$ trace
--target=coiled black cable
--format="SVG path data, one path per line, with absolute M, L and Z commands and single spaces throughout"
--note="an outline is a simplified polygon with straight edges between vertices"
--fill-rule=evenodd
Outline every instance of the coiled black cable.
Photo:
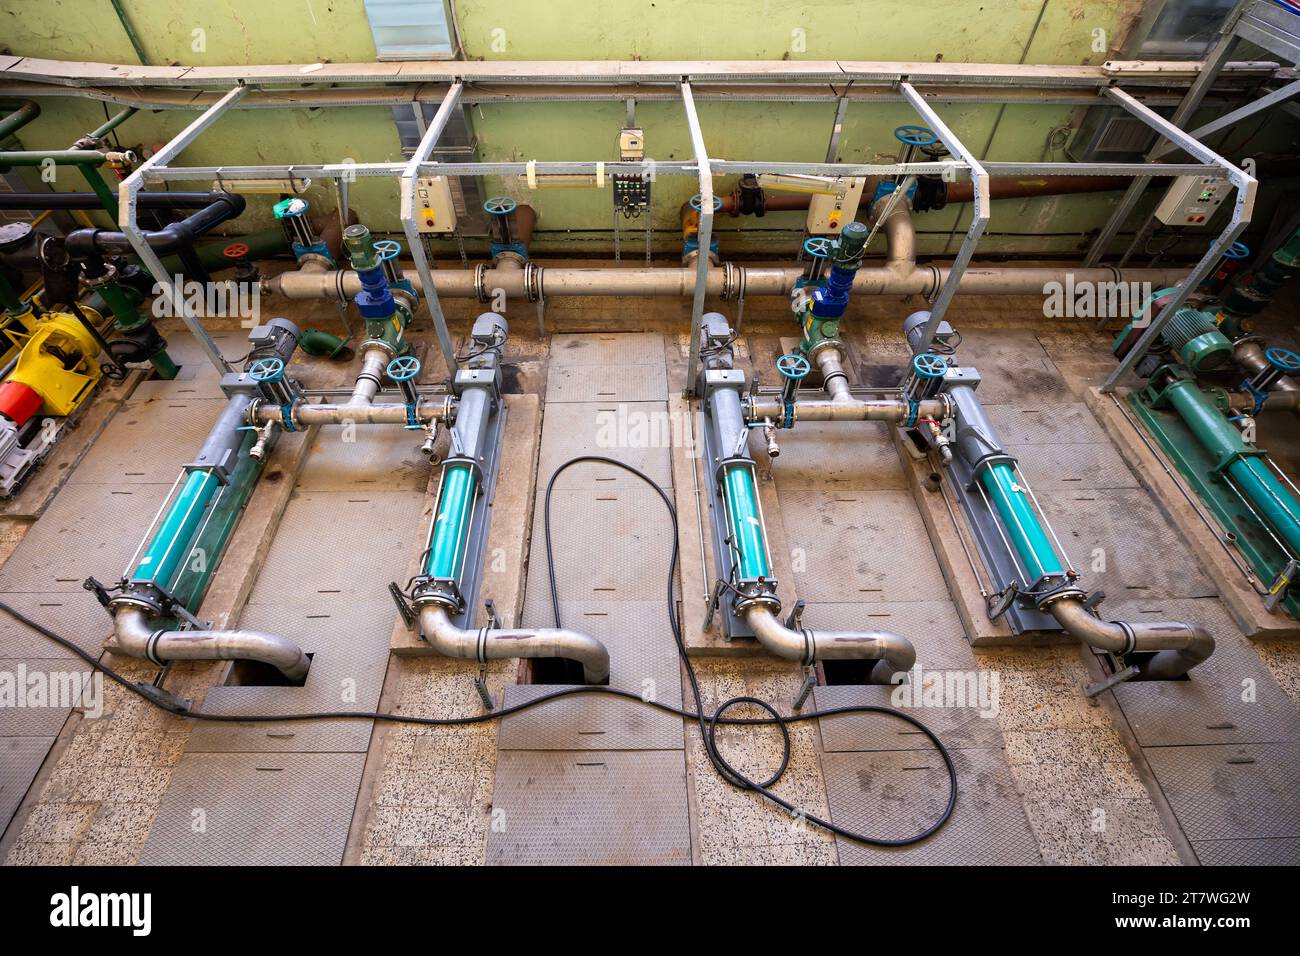
M 678 521 L 675 507 L 667 493 L 647 475 L 622 461 L 603 456 L 587 455 L 567 460 L 556 469 L 546 487 L 543 515 L 547 568 L 555 627 L 562 627 L 551 535 L 551 497 L 556 480 L 567 468 L 584 463 L 607 464 L 630 473 L 654 489 L 668 511 L 672 528 L 672 544 L 667 581 L 668 616 L 680 659 L 687 674 L 695 706 L 695 714 L 682 714 L 698 722 L 706 753 L 716 772 L 736 788 L 755 792 L 808 822 L 852 841 L 877 847 L 902 847 L 920 842 L 938 831 L 948 820 L 954 809 L 958 790 L 956 770 L 950 755 L 937 736 L 916 718 L 895 709 L 883 707 L 865 707 L 866 711 L 893 715 L 917 727 L 934 745 L 944 761 L 950 784 L 949 796 L 944 810 L 935 822 L 916 835 L 900 839 L 872 837 L 849 830 L 802 810 L 771 791 L 788 767 L 792 748 L 786 724 L 815 715 L 784 717 L 769 703 L 754 697 L 734 697 L 723 702 L 707 718 L 695 669 L 687 651 L 677 614 L 675 584 L 679 553 Z M 756 706 L 772 716 L 750 722 L 777 725 L 782 732 L 782 758 L 776 772 L 760 783 L 752 780 L 729 763 L 719 752 L 716 743 L 716 724 L 734 722 L 722 715 L 728 710 L 743 705 Z M 823 711 L 827 716 L 835 711 Z
M 606 686 L 577 686 L 563 688 L 505 708 L 473 716 L 437 718 L 383 712 L 335 711 L 268 715 L 207 713 L 186 707 L 150 683 L 136 682 L 112 669 L 68 639 L 37 622 L 2 601 L 0 611 L 76 656 L 98 673 L 164 711 L 180 717 L 209 722 L 241 723 L 252 722 L 268 723 L 336 719 L 355 719 L 427 726 L 464 726 L 490 722 L 568 697 L 591 695 L 616 697 L 699 723 L 706 752 L 715 770 L 733 786 L 756 793 L 814 825 L 855 842 L 882 847 L 905 847 L 929 838 L 946 823 L 954 811 L 958 790 L 956 770 L 950 755 L 935 733 L 913 716 L 893 708 L 873 705 L 852 705 L 783 716 L 770 704 L 755 697 L 738 697 L 727 700 L 706 717 L 696 674 L 686 651 L 676 611 L 674 584 L 678 558 L 677 513 L 666 493 L 645 474 L 620 461 L 600 456 L 583 456 L 563 463 L 547 484 L 544 517 L 548 571 L 556 626 L 561 626 L 550 530 L 550 499 L 557 476 L 568 467 L 585 462 L 612 464 L 637 476 L 654 488 L 668 509 L 672 524 L 673 542 L 668 579 L 668 615 L 680 657 L 688 675 L 696 708 L 695 712 L 644 698 L 641 694 Z M 917 835 L 898 840 L 871 837 L 845 829 L 801 810 L 770 790 L 782 777 L 790 760 L 789 724 L 835 716 L 875 713 L 893 716 L 915 726 L 936 748 L 945 764 L 949 780 L 949 793 L 945 808 L 937 820 Z M 761 783 L 751 780 L 723 758 L 716 747 L 716 731 L 718 724 L 738 726 L 777 726 L 783 735 L 783 756 L 777 771 Z M 745 704 L 762 708 L 770 717 L 725 717 L 726 710 Z

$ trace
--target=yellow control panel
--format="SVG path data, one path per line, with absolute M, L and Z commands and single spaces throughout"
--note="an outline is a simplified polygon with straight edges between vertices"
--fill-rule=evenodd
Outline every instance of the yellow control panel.
M 418 177 L 415 183 L 415 216 L 417 228 L 420 233 L 439 234 L 449 234 L 455 232 L 457 221 L 455 207 L 448 178 L 444 176 Z

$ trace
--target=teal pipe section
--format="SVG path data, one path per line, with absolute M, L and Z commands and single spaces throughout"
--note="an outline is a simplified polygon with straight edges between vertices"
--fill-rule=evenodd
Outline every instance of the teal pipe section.
M 181 561 L 188 555 L 190 545 L 205 515 L 208 506 L 218 485 L 218 480 L 212 471 L 191 471 L 177 497 L 147 548 L 132 576 L 132 582 L 150 582 L 166 588 Z
M 751 470 L 743 465 L 733 465 L 726 468 L 723 485 L 725 501 L 733 537 L 733 542 L 739 554 L 739 576 L 744 579 L 765 578 L 770 576 L 769 563 L 761 520 Z
M 457 580 L 462 565 L 477 479 L 469 465 L 453 465 L 448 467 L 435 518 L 434 534 L 424 573 L 433 579 Z
M 1013 545 L 1019 554 L 1030 579 L 1024 583 L 1027 588 L 1046 575 L 1061 574 L 1065 572 L 1059 558 L 1030 503 L 1027 494 L 1021 487 L 1011 466 L 1005 462 L 996 462 L 982 472 L 981 481 L 993 501 Z
M 1246 442 L 1239 430 L 1227 420 L 1209 396 L 1191 380 L 1179 380 L 1169 385 L 1165 392 L 1170 403 L 1199 442 L 1234 482 L 1239 490 L 1294 552 L 1300 552 L 1300 503 L 1264 459 L 1259 449 Z

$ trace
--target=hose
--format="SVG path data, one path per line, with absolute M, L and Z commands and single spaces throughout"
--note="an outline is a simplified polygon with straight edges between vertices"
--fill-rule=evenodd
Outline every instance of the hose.
M 473 716 L 438 718 L 373 711 L 333 711 L 274 715 L 218 714 L 190 709 L 153 684 L 134 681 L 111 668 L 69 640 L 0 601 L 0 611 L 58 645 L 119 686 L 172 715 L 201 721 L 235 723 L 354 719 L 439 727 L 476 725 L 495 721 L 536 707 L 574 696 L 592 694 L 624 699 L 698 724 L 711 765 L 730 785 L 761 796 L 815 826 L 856 843 L 883 848 L 897 848 L 916 844 L 939 832 L 954 812 L 958 790 L 957 774 L 951 755 L 938 736 L 918 719 L 896 708 L 874 705 L 851 705 L 782 716 L 771 704 L 754 697 L 731 697 L 706 716 L 697 677 L 686 649 L 676 611 L 674 583 L 678 560 L 678 526 L 676 510 L 666 493 L 645 474 L 618 460 L 597 456 L 581 456 L 561 464 L 547 484 L 544 513 L 547 564 L 556 626 L 561 626 L 550 527 L 550 498 L 557 476 L 571 466 L 584 462 L 608 464 L 628 471 L 654 488 L 668 509 L 674 536 L 668 576 L 668 615 L 680 659 L 688 675 L 695 706 L 694 712 L 645 698 L 640 694 L 604 685 L 583 685 L 563 688 L 508 707 Z M 948 799 L 940 816 L 920 833 L 899 840 L 862 835 L 805 812 L 770 790 L 783 776 L 789 764 L 791 748 L 788 726 L 795 723 L 851 714 L 882 714 L 898 718 L 918 729 L 934 746 L 944 761 L 949 783 Z M 782 758 L 776 771 L 761 783 L 752 780 L 731 765 L 717 750 L 716 731 L 718 725 L 779 728 L 783 737 Z M 757 706 L 769 716 L 753 718 L 725 716 L 728 710 L 743 705 Z

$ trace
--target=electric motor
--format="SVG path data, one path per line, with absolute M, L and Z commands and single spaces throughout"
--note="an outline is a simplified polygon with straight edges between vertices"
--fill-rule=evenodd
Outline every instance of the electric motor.
M 1215 316 L 1210 313 L 1188 308 L 1180 308 L 1162 330 L 1162 338 L 1186 366 L 1197 372 L 1209 371 L 1226 365 L 1232 358 L 1232 346 L 1227 338 L 1218 328 Z

